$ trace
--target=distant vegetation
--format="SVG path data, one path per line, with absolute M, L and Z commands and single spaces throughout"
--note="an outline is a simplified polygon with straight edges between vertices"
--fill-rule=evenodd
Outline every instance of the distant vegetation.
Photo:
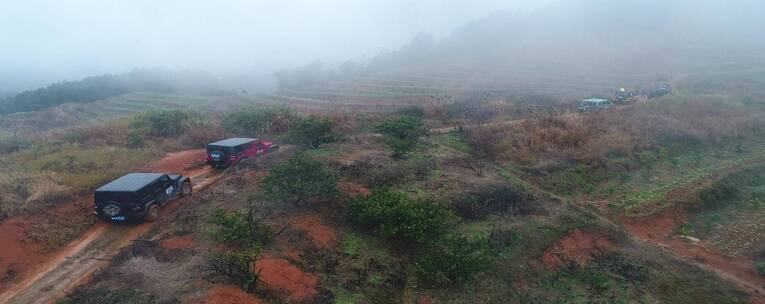
M 332 198 L 338 195 L 337 184 L 337 176 L 327 166 L 322 163 L 307 157 L 303 153 L 298 153 L 281 164 L 271 169 L 268 176 L 263 181 L 263 195 L 268 198 L 273 200 L 298 204 L 304 203 L 313 198 Z
M 337 140 L 338 135 L 333 133 L 333 124 L 330 119 L 312 116 L 306 118 L 298 119 L 290 128 L 287 135 L 291 142 L 316 149 L 321 145 L 326 143 L 330 143 Z
M 400 116 L 402 117 L 391 118 L 384 121 L 380 124 L 376 126 L 375 130 L 388 138 L 388 143 L 393 151 L 393 156 L 399 158 L 412 151 L 416 146 L 420 137 L 428 133 L 426 128 L 425 128 L 421 118 L 416 116 Z
M 298 117 L 292 110 L 286 107 L 247 107 L 233 112 L 227 113 L 223 119 L 223 125 L 227 133 L 232 134 L 248 134 L 251 136 L 269 135 L 282 133 L 287 131 L 289 127 Z
M 186 122 L 193 118 L 196 114 L 191 112 L 178 110 L 151 110 L 135 116 L 130 127 L 139 132 L 154 135 L 152 136 L 164 137 L 177 136 L 187 129 Z
M 76 81 L 66 81 L 50 85 L 43 88 L 23 92 L 11 97 L 0 100 L 0 114 L 6 114 L 36 110 L 71 102 L 89 102 L 138 91 L 147 91 L 167 93 L 205 93 L 217 90 L 217 80 L 208 74 L 197 72 L 175 72 L 159 69 L 135 70 L 124 74 L 95 76 Z

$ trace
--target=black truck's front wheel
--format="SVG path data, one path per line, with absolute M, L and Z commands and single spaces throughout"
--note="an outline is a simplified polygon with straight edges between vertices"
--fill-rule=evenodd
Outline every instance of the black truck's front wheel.
M 160 208 L 158 205 L 154 204 L 149 207 L 145 220 L 149 222 L 153 222 L 159 219 L 160 213 Z
M 191 194 L 193 189 L 191 183 L 187 181 L 183 183 L 180 190 L 179 195 L 181 197 L 187 196 Z

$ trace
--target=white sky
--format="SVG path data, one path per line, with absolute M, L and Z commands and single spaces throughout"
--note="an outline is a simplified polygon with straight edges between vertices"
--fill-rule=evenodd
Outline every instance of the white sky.
M 164 66 L 174 68 L 191 68 L 218 71 L 233 71 L 290 67 L 318 60 L 333 62 L 368 57 L 383 49 L 395 49 L 421 31 L 441 36 L 471 20 L 486 16 L 497 10 L 515 11 L 531 9 L 555 0 L 424 0 L 418 1 L 396 0 L 249 0 L 225 0 L 219 1 L 181 0 L 0 0 L 0 82 L 4 71 L 51 73 L 57 77 L 72 78 L 107 72 L 119 72 L 136 67 Z

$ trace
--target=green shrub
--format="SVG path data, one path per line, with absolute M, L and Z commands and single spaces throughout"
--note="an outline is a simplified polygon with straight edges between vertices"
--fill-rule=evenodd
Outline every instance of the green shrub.
M 290 128 L 287 135 L 290 141 L 296 144 L 310 147 L 314 149 L 318 148 L 321 144 L 328 143 L 335 141 L 336 137 L 333 133 L 333 124 L 329 119 L 312 116 L 307 118 L 298 119 Z
M 239 247 L 246 248 L 262 245 L 271 241 L 275 235 L 271 228 L 260 220 L 256 219 L 253 210 L 246 213 L 239 211 L 228 212 L 224 209 L 218 208 L 210 215 L 209 223 L 214 226 L 208 231 L 212 238 L 227 245 L 234 245 Z
M 248 220 L 248 215 L 238 211 L 228 212 L 223 209 L 219 208 L 214 210 L 209 220 L 209 223 L 215 226 L 209 230 L 209 233 L 214 239 L 227 245 L 249 245 L 254 241 L 251 237 L 251 226 Z
M 351 257 L 357 257 L 360 253 L 361 249 L 363 245 L 363 239 L 357 235 L 352 233 L 350 233 L 345 236 L 343 244 L 343 252 L 347 255 Z
M 376 191 L 370 196 L 357 198 L 349 202 L 351 220 L 361 225 L 373 229 L 376 234 L 385 238 L 396 238 L 421 242 L 438 233 L 439 230 L 445 227 L 447 213 L 442 209 L 431 204 L 415 202 L 403 193 L 384 188 Z
M 392 148 L 394 157 L 401 157 L 410 152 L 415 148 L 419 138 L 427 133 L 427 130 L 424 125 L 421 118 L 409 116 L 402 116 L 388 119 L 376 126 L 375 130 L 388 138 L 389 146 Z
M 254 290 L 258 279 L 258 272 L 254 271 L 254 265 L 260 255 L 260 251 L 257 247 L 243 250 L 230 250 L 219 253 L 210 254 L 206 259 L 206 267 L 209 272 L 215 275 L 222 277 L 230 282 L 238 285 L 245 291 L 250 292 Z
M 320 162 L 307 157 L 303 153 L 298 153 L 283 163 L 271 169 L 268 176 L 263 180 L 263 195 L 269 199 L 295 203 L 298 204 L 317 197 L 336 197 L 339 193 L 337 189 L 337 177 L 329 168 Z
M 761 276 L 765 277 L 765 261 L 761 261 L 756 263 L 756 267 L 758 272 Z
M 474 275 L 487 267 L 488 260 L 487 253 L 488 252 L 487 243 L 483 240 L 470 240 L 459 234 L 449 234 L 428 245 L 423 255 L 415 261 L 414 272 L 420 280 L 424 283 L 432 285 L 447 285 L 457 283 L 463 283 L 471 280 Z
M 150 110 L 134 117 L 130 125 L 131 128 L 145 134 L 162 137 L 170 137 L 179 135 L 186 130 L 186 122 L 196 114 L 188 111 L 176 110 Z
M 268 135 L 281 133 L 288 130 L 289 127 L 296 118 L 295 114 L 289 108 L 283 107 L 273 107 L 265 108 L 249 107 L 226 114 L 223 119 L 223 125 L 226 132 L 235 134 L 256 135 Z
M 140 149 L 138 148 L 143 148 L 145 145 L 144 139 L 140 132 L 134 130 L 129 133 L 127 137 L 127 145 L 129 148 Z

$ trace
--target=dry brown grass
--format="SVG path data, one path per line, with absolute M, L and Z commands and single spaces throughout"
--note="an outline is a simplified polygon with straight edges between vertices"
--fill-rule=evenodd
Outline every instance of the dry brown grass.
M 596 163 L 604 160 L 609 153 L 629 155 L 654 145 L 661 139 L 690 139 L 701 142 L 714 143 L 727 139 L 751 134 L 765 125 L 763 116 L 744 107 L 719 103 L 713 100 L 701 99 L 701 100 L 667 103 L 652 103 L 614 110 L 584 115 L 552 116 L 534 117 L 508 124 L 493 124 L 471 130 L 467 137 L 468 141 L 482 152 L 493 158 L 511 160 L 523 163 L 536 165 L 567 160 L 572 160 L 588 163 Z
M 125 146 L 127 143 L 127 138 L 129 131 L 127 121 L 119 120 L 113 122 L 89 125 L 72 128 L 61 131 L 51 131 L 50 135 L 45 135 L 48 139 L 92 147 L 99 146 Z
M 73 188 L 54 182 L 57 178 L 55 174 L 50 172 L 34 173 L 10 172 L 2 172 L 0 175 L 0 215 L 5 216 L 15 215 L 23 211 L 34 211 L 47 206 L 70 199 L 76 194 Z
M 193 291 L 194 285 L 187 283 L 199 276 L 199 270 L 202 260 L 200 257 L 194 257 L 182 263 L 174 262 L 159 262 L 155 257 L 133 256 L 117 269 L 126 276 L 141 277 L 140 286 L 133 286 L 133 287 L 148 291 L 157 296 L 162 303 L 174 301 L 179 295 Z
M 58 184 L 51 180 L 37 180 L 32 183 L 29 197 L 27 197 L 24 205 L 27 210 L 31 209 L 33 207 L 37 208 L 72 198 L 75 192 L 73 188 Z

